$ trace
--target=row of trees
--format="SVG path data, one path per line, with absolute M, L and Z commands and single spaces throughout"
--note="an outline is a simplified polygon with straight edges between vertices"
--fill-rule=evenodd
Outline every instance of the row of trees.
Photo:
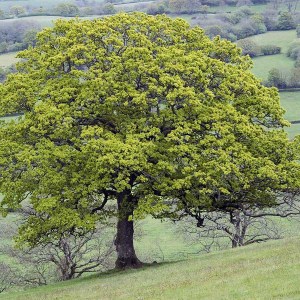
M 153 7 L 157 7 L 164 5 L 166 11 L 179 14 L 184 13 L 191 14 L 197 12 L 207 12 L 209 7 L 218 6 L 224 6 L 222 7 L 231 6 L 238 6 L 236 7 L 264 4 L 269 4 L 269 7 L 276 10 L 281 9 L 279 10 L 286 9 L 291 13 L 296 11 L 300 0 L 277 0 L 273 1 L 269 0 L 194 0 L 190 1 L 182 0 L 162 0 L 157 3 L 153 4 Z
M 27 48 L 31 45 L 35 45 L 37 32 L 40 31 L 41 27 L 37 22 L 32 21 L 20 20 L 15 20 L 17 21 L 4 22 L 0 24 L 0 53 L 23 50 Z
M 140 13 L 115 15 L 109 18 L 86 21 L 75 19 L 68 21 L 58 20 L 54 27 L 42 31 L 35 46 L 18 55 L 24 60 L 18 67 L 18 72 L 10 76 L 0 87 L 0 115 L 23 114 L 18 120 L 0 123 L 0 190 L 4 197 L 0 204 L 3 216 L 14 211 L 27 211 L 18 231 L 17 245 L 25 250 L 58 245 L 64 262 L 71 257 L 64 254 L 72 237 L 87 237 L 102 225 L 116 218 L 116 235 L 114 242 L 116 253 L 116 268 L 137 268 L 144 265 L 136 255 L 134 245 L 134 222 L 147 216 L 176 219 L 189 216 L 195 219 L 201 228 L 218 213 L 230 217 L 230 222 L 238 229 L 244 216 L 257 218 L 264 213 L 273 214 L 279 206 L 292 213 L 297 212 L 297 196 L 300 185 L 299 145 L 297 139 L 290 141 L 282 128 L 289 123 L 283 119 L 284 110 L 279 106 L 279 96 L 276 89 L 263 86 L 250 72 L 251 62 L 234 44 L 219 38 L 210 40 L 199 27 L 192 28 L 182 19 L 170 19 L 164 15 L 152 16 Z M 246 244 L 245 240 L 234 240 L 235 246 Z
M 287 52 L 287 56 L 294 60 L 295 60 L 295 67 L 299 67 L 300 65 L 300 39 L 299 41 L 293 42 L 289 47 Z
M 224 38 L 234 41 L 246 38 L 253 35 L 264 33 L 271 30 L 288 30 L 296 28 L 296 24 L 300 21 L 298 15 L 293 15 L 288 12 L 283 12 L 268 10 L 261 14 L 257 14 L 248 8 L 241 8 L 234 13 L 226 14 L 218 14 L 211 18 L 200 18 L 193 20 L 193 25 L 199 25 L 205 29 L 207 34 L 212 38 L 217 35 L 219 35 Z
M 51 8 L 43 7 L 44 6 L 33 7 L 29 6 L 25 7 L 21 5 L 16 5 L 12 6 L 9 10 L 5 11 L 6 10 L 0 10 L 0 19 L 18 18 L 27 16 L 46 15 L 56 15 L 68 17 L 71 16 L 81 16 L 101 14 L 112 14 L 116 12 L 116 9 L 113 4 L 109 2 L 105 3 L 100 3 L 86 1 L 86 6 L 79 6 L 75 4 L 68 2 L 62 2 Z
M 254 57 L 260 56 L 271 55 L 280 54 L 281 52 L 281 48 L 275 45 L 264 45 L 260 46 L 254 41 L 250 39 L 242 39 L 237 42 L 238 48 L 239 46 L 242 50 L 243 55 L 248 55 L 253 58 Z
M 281 72 L 283 71 L 277 68 L 273 68 L 269 71 L 267 80 L 263 83 L 267 86 L 273 86 L 281 89 L 290 88 L 299 88 L 300 86 L 300 69 L 299 67 L 295 67 L 288 72 Z

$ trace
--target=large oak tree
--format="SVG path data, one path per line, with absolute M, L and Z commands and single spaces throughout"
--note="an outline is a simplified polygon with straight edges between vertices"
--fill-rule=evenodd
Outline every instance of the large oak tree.
M 287 137 L 280 128 L 286 125 L 276 89 L 265 88 L 250 72 L 251 63 L 233 43 L 217 38 L 211 41 L 199 27 L 192 28 L 182 19 L 173 20 L 163 15 L 152 17 L 138 12 L 89 21 L 75 19 L 70 21 L 58 20 L 53 28 L 44 29 L 38 36 L 37 45 L 19 54 L 23 61 L 18 67 L 18 73 L 11 75 L 0 88 L 1 115 L 22 112 L 23 116 L 16 121 L 2 123 L 0 133 L 0 191 L 5 195 L 1 205 L 3 212 L 17 208 L 25 201 L 30 202 L 34 212 L 20 228 L 20 241 L 35 245 L 69 232 L 84 232 L 93 228 L 96 223 L 114 215 L 118 217 L 116 243 L 117 257 L 116 266 L 120 268 L 141 266 L 133 245 L 133 219 L 150 214 L 161 217 L 183 210 L 213 210 L 233 201 L 241 201 L 240 197 L 224 197 L 244 187 L 252 196 L 244 200 L 257 205 L 270 205 L 275 201 L 274 190 L 288 186 L 288 169 L 297 168 Z

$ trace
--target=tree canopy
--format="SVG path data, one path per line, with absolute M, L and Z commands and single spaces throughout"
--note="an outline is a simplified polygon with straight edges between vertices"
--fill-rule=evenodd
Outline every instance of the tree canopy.
M 260 206 L 273 205 L 276 201 L 276 191 L 295 183 L 298 167 L 292 147 L 281 127 L 286 125 L 276 89 L 264 87 L 250 72 L 251 62 L 249 58 L 241 56 L 241 50 L 228 41 L 217 38 L 210 40 L 199 27 L 192 28 L 182 19 L 171 19 L 163 15 L 152 17 L 138 12 L 89 21 L 76 19 L 68 21 L 58 20 L 53 28 L 44 29 L 38 36 L 36 45 L 18 54 L 23 60 L 18 66 L 18 73 L 10 75 L 0 89 L 0 115 L 23 112 L 23 116 L 16 121 L 2 122 L 0 132 L 0 190 L 4 197 L 1 203 L 3 212 L 20 207 L 25 202 L 30 202 L 33 212 L 21 227 L 19 240 L 34 245 L 71 231 L 89 231 L 98 222 L 112 216 L 118 216 L 116 245 L 118 256 L 116 267 L 136 267 L 141 265 L 135 254 L 133 243 L 133 219 L 151 214 L 156 217 L 172 215 L 183 210 L 194 211 L 224 209 L 241 201 Z

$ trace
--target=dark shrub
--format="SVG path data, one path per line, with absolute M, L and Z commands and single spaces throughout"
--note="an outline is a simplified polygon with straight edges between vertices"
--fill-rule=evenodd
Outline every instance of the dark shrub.
M 296 42 L 292 43 L 289 47 L 287 52 L 287 56 L 295 60 L 299 60 L 300 58 L 300 42 Z
M 239 46 L 242 50 L 242 52 L 244 55 L 248 55 L 251 57 L 255 57 L 261 55 L 261 51 L 259 46 L 253 41 L 249 39 L 242 39 L 237 42 L 238 48 Z
M 278 24 L 277 29 L 282 30 L 286 30 L 295 29 L 296 27 L 296 26 L 295 22 L 291 13 L 287 12 L 282 12 L 284 13 L 281 13 L 278 20 Z
M 263 45 L 265 46 L 261 46 L 261 53 L 264 55 L 271 55 L 280 54 L 281 52 L 281 47 L 279 47 L 275 45 Z

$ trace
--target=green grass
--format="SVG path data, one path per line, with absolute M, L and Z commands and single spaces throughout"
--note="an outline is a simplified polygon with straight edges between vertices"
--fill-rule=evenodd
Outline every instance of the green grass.
M 259 78 L 263 80 L 267 80 L 269 71 L 273 68 L 277 68 L 281 71 L 283 75 L 288 76 L 288 75 L 290 71 L 294 66 L 294 61 L 286 56 L 285 54 L 279 54 L 277 55 L 261 56 L 253 59 L 254 66 L 252 70 L 253 73 Z
M 295 136 L 300 134 L 300 124 L 293 124 L 289 127 L 285 128 L 286 133 L 287 132 L 290 139 L 293 139 Z
M 4 10 L 8 10 L 11 6 L 20 5 L 25 6 L 23 7 L 30 6 L 35 7 L 39 7 L 41 6 L 45 8 L 52 8 L 56 6 L 57 4 L 66 2 L 76 4 L 75 0 L 63 1 L 65 0 L 50 0 L 52 1 L 46 0 L 10 0 L 6 1 L 1 1 L 0 4 L 0 9 Z M 99 3 L 103 3 L 105 1 L 103 0 L 95 0 L 95 2 Z
M 0 20 L 0 26 L 1 24 L 5 24 L 9 25 L 9 24 L 18 20 L 34 21 L 38 23 L 43 27 L 49 26 L 53 26 L 53 23 L 58 19 L 63 19 L 67 20 L 74 19 L 74 17 L 70 17 L 54 16 L 27 16 L 29 17 L 24 17 L 16 19 L 12 19 Z M 103 15 L 100 16 L 96 15 L 95 16 L 81 17 L 79 18 L 82 19 L 93 19 L 99 17 L 103 17 Z
M 266 33 L 253 36 L 248 39 L 250 39 L 254 41 L 259 45 L 267 45 L 271 44 L 276 45 L 282 48 L 282 53 L 286 53 L 290 43 L 294 41 L 297 38 L 295 30 L 288 30 L 284 31 L 270 31 Z
M 240 7 L 234 6 L 213 6 L 209 8 L 209 12 L 218 13 L 222 13 L 226 12 L 228 13 L 232 13 L 240 9 Z M 261 13 L 266 9 L 267 5 L 252 5 L 254 6 L 249 6 L 250 10 L 256 13 Z
M 281 92 L 280 94 L 281 104 L 286 111 L 285 116 L 286 119 L 290 121 L 295 121 L 300 120 L 300 92 L 298 91 L 296 92 Z M 293 138 L 295 135 L 300 134 L 300 124 L 292 124 L 291 127 L 285 128 L 285 129 L 288 133 L 290 138 Z
M 34 21 L 39 23 L 42 27 L 51 26 L 52 26 L 54 21 L 60 18 L 69 19 L 67 18 L 66 18 L 58 16 L 31 16 L 27 17 L 24 17 L 16 19 L 10 19 L 2 20 L 1 19 L 0 24 L 9 24 L 18 20 Z
M 50 0 L 52 1 L 46 0 L 6 0 L 0 2 L 0 9 L 5 10 L 9 10 L 10 7 L 17 5 L 21 5 L 25 7 L 28 6 L 35 7 L 37 8 L 41 6 L 47 9 L 52 8 L 61 3 L 71 3 L 76 4 L 76 0 L 67 0 L 69 1 L 61 0 Z M 100 3 L 104 3 L 105 0 L 93 0 L 93 2 Z M 134 0 L 123 0 L 122 2 L 124 3 L 129 2 L 134 2 Z M 149 1 L 144 1 L 147 2 Z
M 268 72 L 273 68 L 278 68 L 284 75 L 288 74 L 290 70 L 294 67 L 294 61 L 286 56 L 286 53 L 289 46 L 296 38 L 296 34 L 295 30 L 290 30 L 286 31 L 273 31 L 251 37 L 250 39 L 256 42 L 259 46 L 271 44 L 278 46 L 282 48 L 282 53 L 277 55 L 265 56 L 257 57 L 253 59 L 254 65 L 252 71 L 255 75 L 261 79 L 266 80 L 268 76 Z
M 262 45 L 273 44 L 282 47 L 282 53 L 277 55 L 265 56 L 258 57 L 253 59 L 254 66 L 252 72 L 259 78 L 263 80 L 267 79 L 269 71 L 273 68 L 276 68 L 280 70 L 284 76 L 288 76 L 289 72 L 294 66 L 294 61 L 286 56 L 286 53 L 289 46 L 296 38 L 296 34 L 295 30 L 291 30 L 287 31 L 278 31 L 268 32 L 264 34 L 258 35 L 251 37 L 258 45 Z M 286 110 L 285 116 L 287 120 L 292 121 L 300 120 L 300 91 L 296 92 L 284 92 L 280 93 L 281 100 L 281 104 Z M 288 133 L 291 138 L 300 133 L 300 124 L 292 124 L 291 127 L 285 129 Z
M 229 250 L 203 255 L 198 258 L 172 263 L 157 265 L 138 270 L 132 270 L 121 272 L 111 272 L 81 279 L 15 293 L 3 294 L 0 299 L 24 299 L 28 300 L 41 299 L 45 300 L 50 299 L 74 299 L 78 300 L 83 299 L 161 299 L 236 299 L 300 299 L 300 293 L 299 277 L 300 273 L 300 239 L 289 239 L 232 250 Z
M 19 61 L 19 60 L 20 59 L 16 58 L 17 52 L 11 52 L 9 53 L 1 54 L 0 57 L 0 67 L 6 67 L 11 65 Z
M 155 260 L 160 261 L 164 260 L 167 261 L 172 261 L 181 259 L 192 256 L 202 248 L 201 244 L 192 244 L 188 243 L 184 237 L 183 233 L 177 231 L 178 227 L 170 221 L 162 221 L 154 219 L 149 217 L 144 220 L 140 221 L 138 226 L 137 231 L 141 230 L 142 237 L 137 239 L 137 241 L 135 242 L 137 254 L 144 260 L 151 262 Z
M 153 0 L 149 0 L 151 1 L 145 1 L 130 3 L 125 3 L 125 0 L 124 3 L 117 4 L 116 2 L 115 7 L 118 11 L 132 11 L 135 7 L 136 9 L 136 5 L 149 5 L 156 1 Z M 130 2 L 132 1 L 128 1 L 126 2 Z
M 285 116 L 289 121 L 293 121 L 300 120 L 300 93 L 299 91 L 297 92 L 280 92 L 281 105 L 285 108 L 286 112 Z

